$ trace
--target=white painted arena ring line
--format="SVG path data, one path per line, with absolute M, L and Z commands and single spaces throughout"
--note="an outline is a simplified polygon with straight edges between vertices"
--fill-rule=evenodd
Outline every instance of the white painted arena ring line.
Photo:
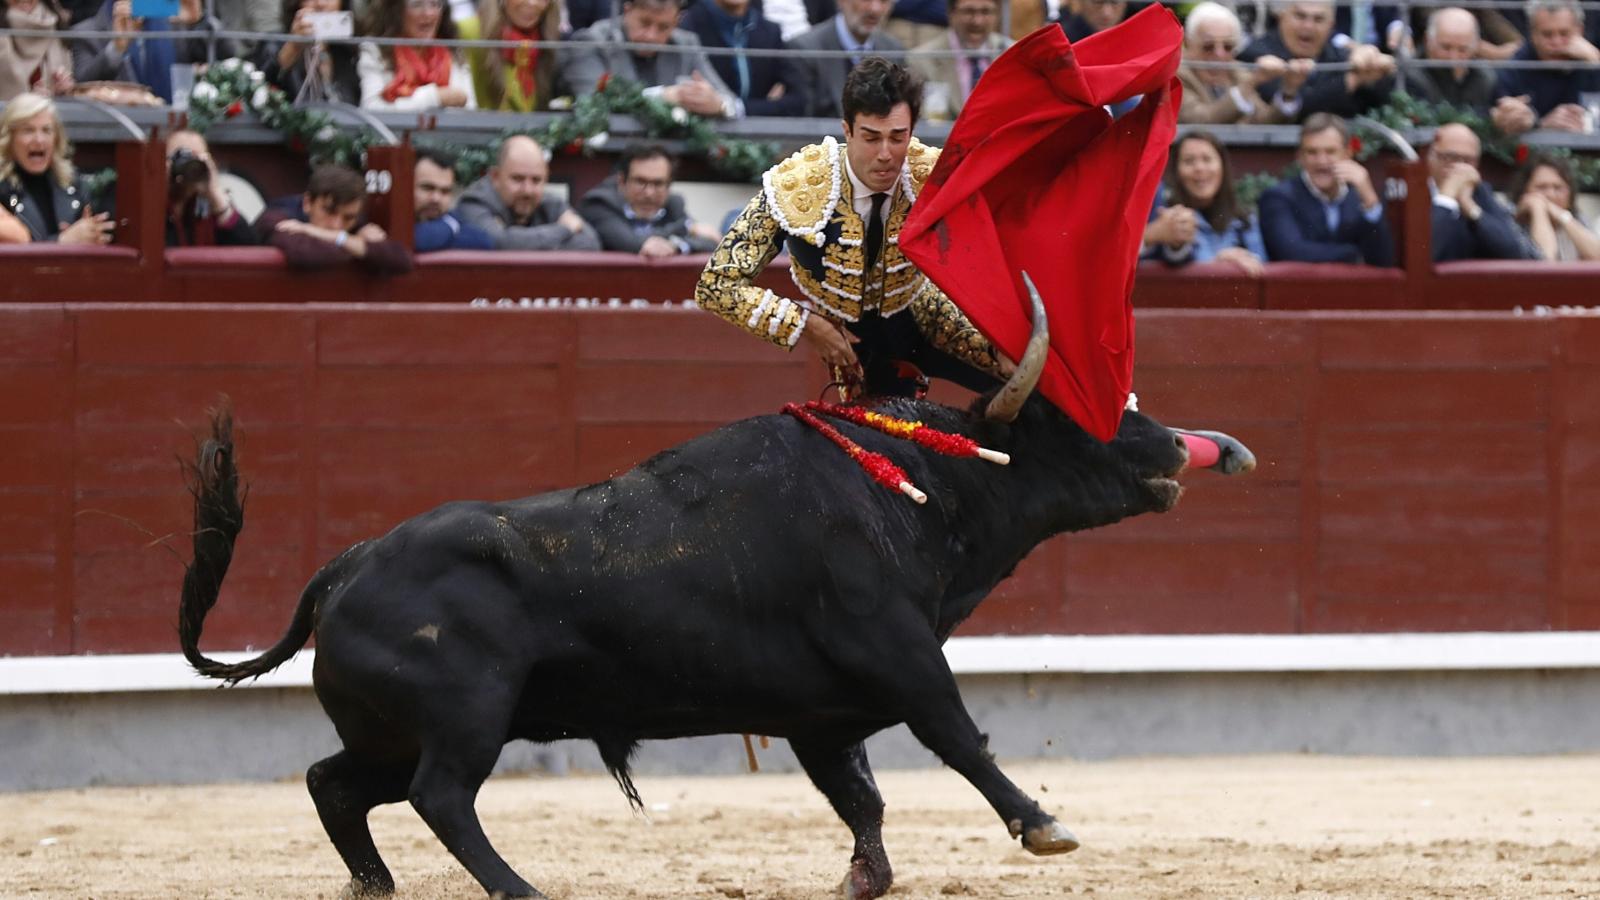
M 950 640 L 944 651 L 957 675 L 1307 672 L 1560 669 L 1600 668 L 1600 632 L 1423 633 L 1304 635 L 1159 635 L 960 637 Z M 0 657 L 0 694 L 65 694 L 191 690 L 217 687 L 221 682 L 196 676 L 180 654 L 166 654 Z M 310 686 L 314 650 L 306 650 L 273 672 L 240 687 L 304 689 Z M 254 652 L 212 653 L 212 658 L 229 663 L 251 658 Z

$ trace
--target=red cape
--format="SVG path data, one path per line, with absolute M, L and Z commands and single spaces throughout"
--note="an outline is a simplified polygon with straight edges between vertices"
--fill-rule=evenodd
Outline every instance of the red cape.
M 952 129 L 941 156 L 900 234 L 900 247 L 1010 359 L 1019 359 L 1030 333 L 1027 295 L 1020 276 L 1025 269 L 1040 290 L 1049 317 L 1051 351 L 1037 389 L 1100 441 L 1114 437 L 1132 382 L 1134 330 L 1130 297 L 1143 231 L 1175 131 L 1181 90 L 1175 74 L 1180 61 L 1183 30 L 1171 11 L 1153 5 L 1121 24 L 1072 45 L 1055 24 L 1037 30 L 1004 53 L 985 72 Z M 1133 110 L 1115 121 L 1103 107 L 1142 93 L 1145 97 Z

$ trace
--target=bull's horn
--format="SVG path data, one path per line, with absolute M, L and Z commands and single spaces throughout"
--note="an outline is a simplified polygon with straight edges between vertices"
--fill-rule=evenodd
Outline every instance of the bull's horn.
M 1049 333 L 1046 313 L 1041 297 L 1027 272 L 1023 271 L 1022 276 L 1031 300 L 1032 333 L 1024 353 L 1009 380 L 991 400 L 986 410 L 985 418 L 992 421 L 1011 422 L 1017 417 L 1023 404 L 1034 389 L 1042 373 L 1049 346 Z
M 1196 468 L 1207 468 L 1225 475 L 1232 475 L 1253 471 L 1257 464 L 1255 456 L 1243 443 L 1229 435 L 1215 431 L 1175 428 L 1171 429 L 1182 438 L 1190 454 L 1190 465 Z

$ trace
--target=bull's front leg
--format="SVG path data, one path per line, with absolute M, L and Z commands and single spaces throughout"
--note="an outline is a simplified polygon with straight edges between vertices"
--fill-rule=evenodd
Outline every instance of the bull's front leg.
M 1020 837 L 1024 848 L 1038 856 L 1075 851 L 1080 844 L 1073 834 L 1040 807 L 1001 772 L 987 748 L 987 740 L 973 722 L 962 701 L 953 676 L 941 651 L 936 660 L 924 658 L 918 666 L 903 660 L 897 678 L 908 713 L 905 721 L 915 737 L 939 758 L 975 786 L 1001 818 L 1013 837 Z

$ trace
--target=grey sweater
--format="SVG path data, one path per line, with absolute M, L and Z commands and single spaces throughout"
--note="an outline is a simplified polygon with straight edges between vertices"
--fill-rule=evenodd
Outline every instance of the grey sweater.
M 454 210 L 455 214 L 463 223 L 477 227 L 489 235 L 496 249 L 517 250 L 601 250 L 600 240 L 593 228 L 586 224 L 580 232 L 573 233 L 556 221 L 569 206 L 558 198 L 548 197 L 540 202 L 526 221 L 516 222 L 487 175 L 477 180 L 463 192 Z

